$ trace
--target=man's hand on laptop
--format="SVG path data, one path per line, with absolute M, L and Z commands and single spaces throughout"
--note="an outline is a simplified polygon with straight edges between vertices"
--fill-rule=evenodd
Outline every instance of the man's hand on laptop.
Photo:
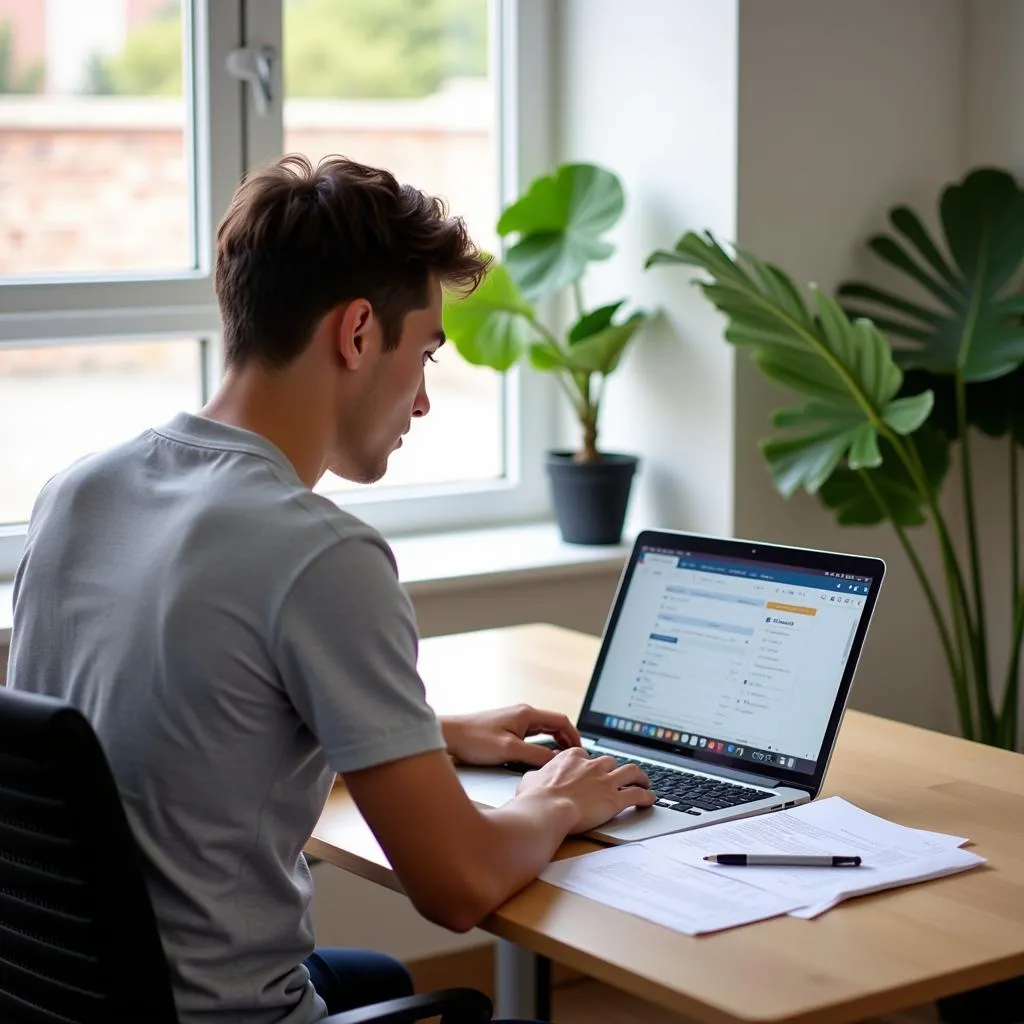
M 552 711 L 537 709 L 525 704 L 515 706 L 467 715 L 442 717 L 440 721 L 448 753 L 458 762 L 469 765 L 487 766 L 516 762 L 539 768 L 557 755 L 550 748 L 525 741 L 528 736 L 550 734 L 561 748 L 580 747 L 580 735 L 568 716 Z
M 638 765 L 628 763 L 620 766 L 612 756 L 590 757 L 581 747 L 558 752 L 544 767 L 524 775 L 517 789 L 516 798 L 548 797 L 562 800 L 573 807 L 576 816 L 568 834 L 583 833 L 608 821 L 627 808 L 651 806 L 658 797 L 650 790 L 648 777 Z

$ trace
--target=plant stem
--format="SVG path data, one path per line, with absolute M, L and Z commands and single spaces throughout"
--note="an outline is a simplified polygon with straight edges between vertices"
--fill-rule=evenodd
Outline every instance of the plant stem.
M 520 313 L 548 343 L 556 348 L 561 348 L 555 335 L 534 316 L 525 312 Z
M 964 579 L 947 524 L 930 486 L 920 455 L 911 437 L 905 445 L 904 439 L 885 427 L 885 435 L 901 458 L 925 503 L 938 540 L 959 659 L 966 686 L 968 677 L 968 667 L 974 665 L 973 659 L 968 660 L 968 650 L 973 641 L 974 634 Z
M 882 513 L 891 524 L 924 593 L 942 644 L 951 676 L 963 733 L 968 738 L 974 738 L 974 724 L 969 692 L 963 674 L 963 667 L 957 656 L 939 603 L 918 555 L 911 543 L 904 527 L 896 521 L 883 496 L 871 480 L 869 472 L 861 470 L 859 475 Z
M 585 396 L 579 393 L 575 394 L 565 380 L 566 375 L 572 378 L 572 374 L 565 374 L 560 371 L 555 371 L 554 376 L 581 423 L 584 421 L 587 412 Z
M 980 738 L 989 744 L 995 740 L 996 724 L 991 692 L 989 686 L 987 629 L 973 488 L 973 481 L 969 433 L 966 411 L 966 383 L 959 372 L 956 378 L 956 405 L 961 444 L 962 483 L 969 556 L 974 596 L 975 625 L 971 652 L 974 658 Z
M 1017 739 L 1021 649 L 1024 638 L 1024 581 L 1020 577 L 1020 518 L 1017 443 L 1011 428 L 1009 435 L 1010 455 L 1010 518 L 1012 578 L 1011 582 L 1012 604 L 1014 612 L 1010 654 L 999 717 L 999 744 L 1008 749 L 1016 749 Z
M 599 461 L 599 456 L 597 448 L 597 437 L 598 409 L 596 401 L 593 395 L 592 380 L 592 374 L 580 372 L 573 375 L 581 394 L 585 396 L 584 403 L 584 415 L 581 420 L 581 425 L 583 429 L 583 445 L 576 457 L 578 461 L 589 462 Z
M 572 285 L 572 289 L 576 307 L 577 320 L 583 317 L 584 303 L 582 289 L 582 284 L 580 279 L 576 279 Z
M 1010 525 L 1011 553 L 1011 601 L 1016 602 L 1019 598 L 1021 589 L 1024 585 L 1020 575 L 1020 519 L 1017 442 L 1012 429 L 1008 432 L 1009 444 Z
M 1018 721 L 1018 700 L 1020 685 L 1020 667 L 1022 642 L 1024 642 L 1024 586 L 1016 594 L 1014 623 L 1011 633 L 1011 651 L 1006 682 L 1000 715 L 998 744 L 1008 749 L 1016 749 Z
M 598 420 L 603 400 L 607 375 L 602 372 L 599 376 L 598 390 L 596 398 L 593 404 L 593 413 L 595 424 Z
M 963 577 L 944 517 L 939 512 L 937 504 L 932 503 L 929 510 L 932 522 L 935 529 L 942 559 L 942 566 L 953 623 L 958 653 L 964 679 L 965 690 L 971 690 L 968 669 L 977 669 L 973 654 L 974 635 Z M 965 737 L 978 740 L 983 737 L 972 732 Z M 979 706 L 977 719 L 980 727 L 983 713 Z M 975 704 L 978 695 L 975 687 Z

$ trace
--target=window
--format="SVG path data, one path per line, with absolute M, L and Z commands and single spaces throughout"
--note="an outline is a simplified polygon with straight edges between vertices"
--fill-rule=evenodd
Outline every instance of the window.
M 182 87 L 192 60 L 191 32 L 177 3 L 118 3 L 70 0 L 10 4 L 0 4 L 0 129 L 4 134 L 0 153 L 0 274 L 5 278 L 192 269 L 198 265 L 192 217 L 194 184 L 189 148 L 194 135 L 193 109 Z
M 0 522 L 15 523 L 27 520 L 34 497 L 50 477 L 82 454 L 111 446 L 155 423 L 166 421 L 183 409 L 194 410 L 204 403 L 209 342 L 195 339 L 150 339 L 127 341 L 121 338 L 116 342 L 0 348 L 0 436 L 6 439 L 3 463 L 4 480 L 0 493 Z
M 11 573 L 20 552 L 26 519 L 41 483 L 73 460 L 203 403 L 219 380 L 221 353 L 211 275 L 213 233 L 243 170 L 285 152 L 300 151 L 315 159 L 332 151 L 390 168 L 400 179 L 445 196 L 483 245 L 493 248 L 496 213 L 524 176 L 546 168 L 544 66 L 531 45 L 530 68 L 519 70 L 517 39 L 546 37 L 550 0 L 189 0 L 0 0 L 0 576 Z M 538 516 L 546 506 L 539 454 L 551 428 L 553 409 L 546 387 L 528 375 L 504 379 L 465 364 L 455 351 L 445 351 L 430 371 L 431 415 L 415 425 L 381 485 L 359 489 L 328 475 L 319 488 L 386 531 L 396 532 Z M 270 58 L 267 81 L 241 81 L 239 57 L 257 52 Z

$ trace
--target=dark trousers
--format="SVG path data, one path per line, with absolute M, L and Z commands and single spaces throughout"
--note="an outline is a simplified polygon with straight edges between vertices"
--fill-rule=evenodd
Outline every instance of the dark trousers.
M 329 948 L 318 948 L 304 961 L 317 994 L 324 1000 L 331 1014 L 413 994 L 413 985 L 409 973 L 401 963 L 386 955 L 369 951 Z

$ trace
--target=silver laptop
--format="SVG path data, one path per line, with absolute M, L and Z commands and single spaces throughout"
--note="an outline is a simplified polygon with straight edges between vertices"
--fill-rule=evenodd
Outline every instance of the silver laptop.
M 654 808 L 627 811 L 588 834 L 604 842 L 623 843 L 790 807 L 813 799 L 821 788 L 885 570 L 884 562 L 876 558 L 663 531 L 646 531 L 638 537 L 621 578 L 577 726 L 588 751 L 638 763 L 645 769 L 659 798 Z M 459 767 L 459 777 L 472 800 L 486 806 L 499 806 L 512 798 L 525 767 L 512 765 L 498 768 Z

